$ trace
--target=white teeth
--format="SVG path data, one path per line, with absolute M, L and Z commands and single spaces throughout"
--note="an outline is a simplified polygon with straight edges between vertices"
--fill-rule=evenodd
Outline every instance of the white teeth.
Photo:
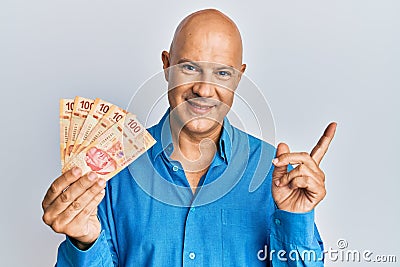
M 212 107 L 210 106 L 201 106 L 197 105 L 192 102 L 189 101 L 190 104 L 195 107 L 199 109 L 206 110 Z

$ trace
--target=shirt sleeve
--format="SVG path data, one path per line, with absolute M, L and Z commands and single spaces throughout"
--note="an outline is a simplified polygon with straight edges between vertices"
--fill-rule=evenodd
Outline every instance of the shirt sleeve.
M 314 222 L 314 210 L 306 213 L 293 213 L 277 209 L 272 216 L 272 221 L 269 253 L 268 258 L 272 266 L 286 266 L 290 267 L 299 266 L 307 266 L 309 267 L 324 266 L 323 255 L 323 243 Z
M 111 267 L 118 266 L 118 261 L 117 252 L 114 245 L 116 241 L 112 236 L 114 224 L 114 222 L 110 208 L 109 186 L 107 184 L 106 190 L 106 194 L 103 200 L 98 207 L 98 217 L 101 223 L 102 230 L 98 238 L 90 248 L 86 250 L 81 250 L 74 245 L 68 237 L 60 245 L 58 249 L 57 262 L 56 266 L 59 267 L 100 267 Z
M 84 251 L 77 248 L 71 241 L 67 236 L 66 240 L 60 244 L 58 251 L 57 264 L 55 265 L 60 267 L 69 266 L 78 266 L 114 266 L 112 259 L 109 249 L 104 230 L 103 229 L 99 237 L 95 242 L 89 249 Z

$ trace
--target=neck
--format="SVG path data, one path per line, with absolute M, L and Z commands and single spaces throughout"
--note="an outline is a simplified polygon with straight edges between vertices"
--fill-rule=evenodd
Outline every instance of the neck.
M 222 130 L 222 125 L 219 124 L 215 127 L 206 132 L 198 133 L 190 131 L 184 127 L 182 128 L 176 120 L 170 117 L 170 124 L 173 144 L 174 146 L 174 151 L 170 157 L 181 162 L 185 170 L 185 171 L 194 172 L 207 169 L 213 158 L 217 150 L 217 146 Z

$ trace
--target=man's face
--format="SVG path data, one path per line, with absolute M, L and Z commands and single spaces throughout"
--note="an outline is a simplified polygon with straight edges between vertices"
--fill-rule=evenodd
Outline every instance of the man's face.
M 171 55 L 164 51 L 163 56 L 164 68 L 167 59 L 170 67 L 166 72 L 166 76 L 169 85 L 168 98 L 171 110 L 172 110 L 171 117 L 177 120 L 187 130 L 193 133 L 206 134 L 222 124 L 223 119 L 228 112 L 233 102 L 234 92 L 240 79 L 240 76 L 244 70 L 245 65 L 241 65 L 241 42 L 239 45 L 237 40 L 232 40 L 232 35 L 229 31 L 225 32 L 220 29 L 213 30 L 212 28 L 202 25 L 197 25 L 199 27 L 193 27 L 183 30 L 180 37 L 176 38 Z

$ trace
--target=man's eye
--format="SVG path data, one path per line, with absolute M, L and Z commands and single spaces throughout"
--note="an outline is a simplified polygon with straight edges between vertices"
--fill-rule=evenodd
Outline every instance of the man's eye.
M 230 77 L 231 75 L 232 74 L 228 71 L 218 71 L 218 75 L 222 77 Z
M 182 66 L 184 70 L 189 71 L 196 71 L 196 67 L 193 66 L 188 64 L 185 64 Z

